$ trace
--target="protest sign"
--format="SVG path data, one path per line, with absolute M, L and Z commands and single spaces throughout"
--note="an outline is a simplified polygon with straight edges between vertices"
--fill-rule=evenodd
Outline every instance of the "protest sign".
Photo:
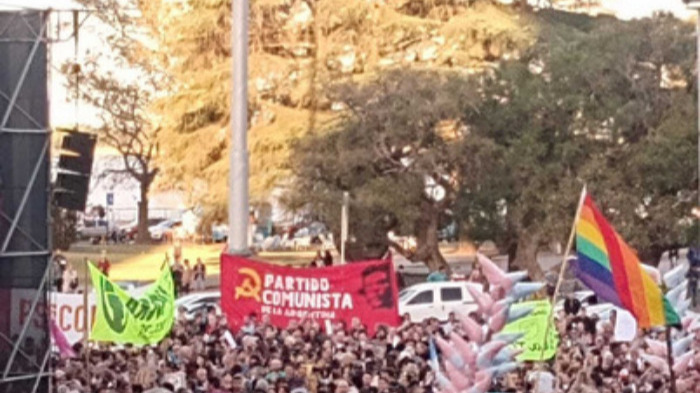
M 118 343 L 145 344 L 157 343 L 170 332 L 175 317 L 174 300 L 174 287 L 171 273 L 169 269 L 163 270 L 159 279 L 138 299 L 131 297 L 128 293 L 112 282 L 90 263 L 90 271 L 97 300 L 97 307 L 94 324 L 90 333 L 90 339 L 98 341 L 109 341 Z
M 535 307 L 531 314 L 506 325 L 502 331 L 504 333 L 524 333 L 524 336 L 513 345 L 524 350 L 518 357 L 517 360 L 522 361 L 538 361 L 551 359 L 556 353 L 559 338 L 555 326 L 550 327 L 547 339 L 545 341 L 545 335 L 552 310 L 551 304 L 547 300 L 531 301 L 518 303 L 511 306 L 511 311 L 521 308 L 526 308 Z M 544 344 L 544 352 L 542 348 Z
M 394 326 L 399 322 L 397 307 L 397 286 L 393 265 L 390 260 L 361 262 L 337 266 L 318 268 L 295 268 L 254 261 L 240 257 L 222 254 L 221 271 L 222 308 L 228 319 L 229 325 L 236 330 L 242 326 L 249 315 L 254 314 L 259 318 L 264 315 L 268 316 L 272 324 L 279 327 L 287 327 L 290 321 L 303 319 L 343 321 L 349 325 L 353 318 L 358 318 L 372 333 L 379 324 Z
M 617 315 L 614 330 L 613 342 L 630 342 L 634 340 L 637 334 L 638 326 L 637 322 L 633 315 L 627 310 L 615 307 L 616 315 Z
M 45 334 L 46 314 L 54 320 L 59 330 L 63 333 L 70 344 L 74 344 L 83 338 L 85 327 L 85 309 L 83 295 L 52 292 L 48 292 L 49 306 L 47 311 L 46 301 L 43 296 L 39 301 L 33 317 L 29 322 L 28 335 L 36 340 L 42 339 Z M 37 290 L 27 289 L 14 289 L 9 292 L 9 300 L 5 304 L 9 305 L 10 309 L 7 332 L 9 336 L 18 335 L 21 331 L 24 324 L 30 317 L 31 306 Z M 88 300 L 88 323 L 93 322 L 95 309 L 94 296 L 89 295 Z M 39 334 L 33 335 L 36 330 Z

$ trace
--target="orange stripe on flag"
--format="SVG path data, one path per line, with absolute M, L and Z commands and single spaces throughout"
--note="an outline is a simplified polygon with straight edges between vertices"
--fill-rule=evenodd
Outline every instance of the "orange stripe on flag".
M 625 270 L 628 278 L 629 289 L 634 307 L 634 312 L 638 319 L 640 326 L 650 326 L 650 318 L 647 300 L 647 295 L 652 295 L 645 292 L 645 287 L 643 283 L 643 275 L 647 275 L 642 270 L 638 258 L 617 232 L 616 234 L 617 239 L 620 247 L 623 264 Z

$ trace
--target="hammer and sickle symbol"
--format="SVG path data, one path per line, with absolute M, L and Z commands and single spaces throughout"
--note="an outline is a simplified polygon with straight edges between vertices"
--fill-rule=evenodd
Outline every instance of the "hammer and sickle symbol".
M 260 277 L 257 272 L 253 269 L 249 268 L 242 268 L 237 272 L 241 275 L 247 276 L 243 280 L 240 286 L 236 287 L 235 294 L 235 299 L 238 299 L 242 297 L 247 298 L 253 298 L 259 301 L 261 300 L 259 295 L 261 288 L 261 281 Z

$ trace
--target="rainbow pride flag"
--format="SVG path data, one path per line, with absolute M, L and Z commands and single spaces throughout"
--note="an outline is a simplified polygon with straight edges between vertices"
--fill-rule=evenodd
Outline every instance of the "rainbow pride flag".
M 664 296 L 661 290 L 641 266 L 639 259 L 634 252 L 608 222 L 596 206 L 590 196 L 586 194 L 576 225 L 576 247 L 578 256 L 574 266 L 575 275 L 601 298 L 629 311 L 637 319 L 639 327 L 644 328 L 680 324 L 680 319 L 676 312 Z

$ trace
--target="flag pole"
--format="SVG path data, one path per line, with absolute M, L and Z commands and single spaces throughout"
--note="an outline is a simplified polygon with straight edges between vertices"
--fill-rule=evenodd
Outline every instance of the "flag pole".
M 666 326 L 666 333 L 667 355 L 667 360 L 668 362 L 671 381 L 671 393 L 677 393 L 676 383 L 676 379 L 675 374 L 673 369 L 674 365 L 674 357 L 672 347 L 672 338 L 671 340 L 672 326 Z
M 83 308 L 84 312 L 83 317 L 84 331 L 83 350 L 85 365 L 85 369 L 87 373 L 87 381 L 89 387 L 90 385 L 91 377 L 91 373 L 89 349 L 89 321 L 91 320 L 88 316 L 89 311 L 88 295 L 90 279 L 89 276 L 89 262 L 87 258 L 84 258 L 85 269 L 83 293 Z
M 581 192 L 573 222 L 571 228 L 567 244 L 564 252 L 557 282 L 555 286 L 554 292 L 551 298 L 552 310 L 549 316 L 545 331 L 544 340 L 541 351 L 540 360 L 541 362 L 544 353 L 550 328 L 554 317 L 554 308 L 557 296 L 559 292 L 566 268 L 567 267 L 568 257 L 573 247 L 573 243 L 576 231 L 576 226 L 585 198 L 587 191 L 586 185 L 584 185 Z

